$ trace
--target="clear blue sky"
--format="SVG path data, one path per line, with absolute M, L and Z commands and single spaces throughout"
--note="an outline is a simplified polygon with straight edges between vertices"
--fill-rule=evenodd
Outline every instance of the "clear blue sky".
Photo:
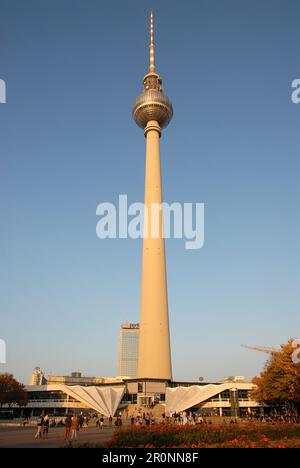
M 164 198 L 167 202 L 205 202 L 205 246 L 199 251 L 186 251 L 182 240 L 166 242 L 170 318 L 174 377 L 178 379 L 219 379 L 227 375 L 244 375 L 249 378 L 261 371 L 266 355 L 240 348 L 241 343 L 278 346 L 290 337 L 300 337 L 299 290 L 299 213 L 300 191 L 299 186 L 300 106 L 291 103 L 291 82 L 300 76 L 300 2 L 296 0 L 190 0 L 186 2 L 162 1 L 38 0 L 0 0 L 0 77 L 7 83 L 7 104 L 0 106 L 1 202 L 1 241 L 0 285 L 1 317 L 0 338 L 6 339 L 8 364 L 0 366 L 0 372 L 9 371 L 25 382 L 35 365 L 59 374 L 78 370 L 87 375 L 117 375 L 117 342 L 120 323 L 125 320 L 138 321 L 139 311 L 141 263 L 141 240 L 99 240 L 96 236 L 96 206 L 103 201 L 116 202 L 120 193 L 127 193 L 130 202 L 143 200 L 145 145 L 143 133 L 131 119 L 132 102 L 142 88 L 141 81 L 148 67 L 148 19 L 150 8 L 155 9 L 156 63 L 174 107 L 174 119 L 161 138 Z

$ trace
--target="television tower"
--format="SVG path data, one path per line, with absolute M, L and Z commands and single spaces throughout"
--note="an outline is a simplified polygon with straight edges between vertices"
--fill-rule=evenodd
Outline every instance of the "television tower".
M 163 215 L 160 209 L 158 217 L 151 212 L 154 204 L 162 204 L 162 189 L 160 163 L 160 142 L 161 132 L 169 123 L 173 114 L 172 103 L 162 90 L 162 81 L 155 68 L 154 43 L 154 32 L 153 15 L 151 11 L 150 20 L 150 60 L 149 71 L 143 80 L 144 89 L 134 103 L 132 114 L 136 123 L 143 128 L 146 141 L 145 205 L 144 222 L 144 233 L 142 259 L 142 270 L 139 349 L 138 370 L 138 377 L 171 380 L 172 375 L 169 325 L 165 252 L 163 233 Z

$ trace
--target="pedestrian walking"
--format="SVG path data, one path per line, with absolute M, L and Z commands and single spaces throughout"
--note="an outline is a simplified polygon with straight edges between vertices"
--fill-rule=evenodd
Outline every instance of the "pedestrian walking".
M 48 414 L 46 414 L 45 418 L 44 416 L 43 433 L 43 439 L 48 439 L 49 429 L 49 423 L 50 423 Z
M 48 439 L 49 427 L 49 422 L 50 424 L 49 417 L 48 415 L 45 415 L 44 419 L 43 430 L 43 439 Z
M 72 428 L 71 435 L 71 440 L 76 439 L 77 439 L 77 434 L 79 427 L 78 423 L 78 419 L 76 415 L 75 414 L 72 418 L 71 425 L 71 430 Z
M 82 413 L 81 413 L 79 417 L 78 418 L 78 430 L 81 429 L 82 429 L 84 422 L 84 417 Z
M 103 415 L 101 415 L 100 420 L 100 429 L 103 430 L 104 426 L 104 419 Z
M 88 428 L 88 420 L 87 416 L 83 416 L 83 422 L 81 428 L 86 428 L 84 429 Z
M 35 435 L 35 439 L 40 438 L 42 438 L 42 434 L 44 423 L 44 418 L 42 414 L 39 420 L 38 419 L 37 427 L 37 431 Z
M 65 440 L 69 440 L 70 436 L 71 427 L 72 423 L 72 416 L 69 414 L 67 414 L 65 421 Z
M 22 424 L 24 428 L 25 427 L 27 423 L 27 426 L 29 424 L 29 420 L 28 417 L 25 417 Z

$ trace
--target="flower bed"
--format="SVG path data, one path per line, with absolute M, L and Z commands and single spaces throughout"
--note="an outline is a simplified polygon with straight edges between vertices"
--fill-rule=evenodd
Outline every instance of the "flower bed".
M 295 447 L 300 448 L 300 424 L 277 424 L 271 425 L 257 424 L 245 426 L 240 425 L 196 426 L 162 425 L 156 425 L 148 427 L 133 427 L 116 431 L 113 437 L 106 445 L 106 447 L 156 448 L 160 447 L 167 448 L 171 448 L 175 447 L 182 448 L 203 448 L 207 447 L 230 448 L 290 448 Z

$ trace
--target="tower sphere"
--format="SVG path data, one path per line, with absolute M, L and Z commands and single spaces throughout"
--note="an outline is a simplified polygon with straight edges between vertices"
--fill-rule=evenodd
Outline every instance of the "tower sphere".
M 134 104 L 132 114 L 135 121 L 140 127 L 145 128 L 148 122 L 152 120 L 157 121 L 162 129 L 166 127 L 172 119 L 173 113 L 172 103 L 168 97 L 164 95 L 161 86 L 161 81 L 158 75 L 154 74 L 149 74 L 144 79 L 144 91 L 139 95 Z

